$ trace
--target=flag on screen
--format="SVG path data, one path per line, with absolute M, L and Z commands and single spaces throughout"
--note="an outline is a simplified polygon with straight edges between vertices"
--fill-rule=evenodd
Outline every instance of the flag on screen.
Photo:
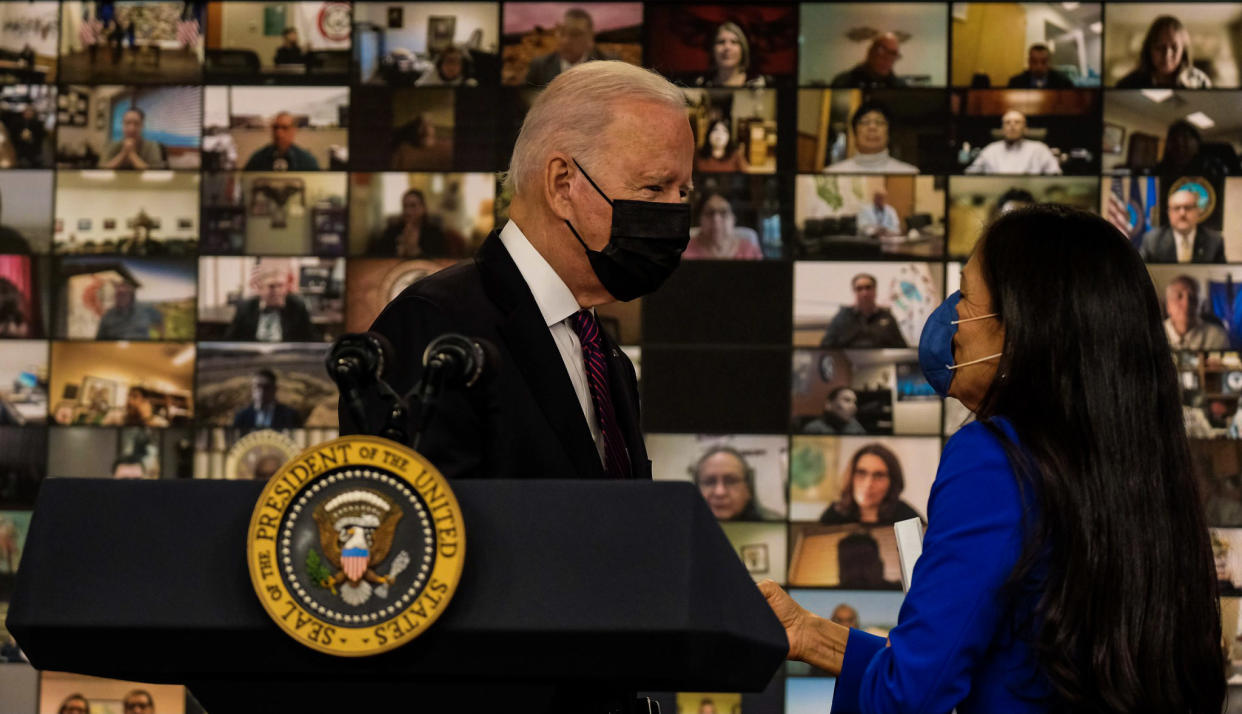
M 177 33 L 178 42 L 184 47 L 196 47 L 199 41 L 199 22 L 195 19 L 183 20 L 178 22 Z
M 1135 222 L 1130 214 L 1129 205 L 1125 198 L 1122 177 L 1112 177 L 1106 213 L 1107 220 L 1115 226 L 1124 235 L 1133 240 L 1134 238 Z

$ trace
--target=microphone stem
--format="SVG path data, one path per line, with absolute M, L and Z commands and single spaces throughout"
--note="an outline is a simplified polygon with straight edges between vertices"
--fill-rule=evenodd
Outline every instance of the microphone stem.
M 432 421 L 435 415 L 445 376 L 445 362 L 439 358 L 433 358 L 426 366 L 423 372 L 422 378 L 417 388 L 420 408 L 418 422 L 412 438 L 411 447 L 417 451 L 424 433 Z

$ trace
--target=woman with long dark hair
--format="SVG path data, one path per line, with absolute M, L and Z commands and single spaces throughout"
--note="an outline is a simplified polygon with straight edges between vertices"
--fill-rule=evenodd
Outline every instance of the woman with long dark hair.
M 1163 87 L 1193 89 L 1207 89 L 1212 87 L 1211 79 L 1204 72 L 1193 65 L 1189 31 L 1178 18 L 1170 15 L 1161 15 L 1153 21 L 1145 35 L 1136 67 L 1116 83 L 1117 88 L 1133 89 Z
M 832 711 L 1085 712 L 1221 712 L 1225 696 L 1225 671 L 1213 555 L 1191 466 L 1175 371 L 1153 286 L 1139 254 L 1103 217 L 1047 203 L 1008 212 L 992 222 L 963 270 L 961 288 L 930 317 L 920 343 L 920 365 L 938 393 L 956 397 L 976 415 L 947 442 L 928 504 L 928 529 L 899 618 L 887 641 L 806 612 L 770 580 L 760 585 L 790 637 L 790 656 L 838 674 Z
M 444 230 L 437 221 L 433 220 L 428 210 L 424 193 L 418 189 L 410 188 L 402 195 L 402 214 L 398 219 L 390 222 L 383 232 L 373 237 L 367 248 L 367 255 L 394 255 L 398 257 L 421 258 L 458 258 L 464 256 L 464 240 L 454 232 Z

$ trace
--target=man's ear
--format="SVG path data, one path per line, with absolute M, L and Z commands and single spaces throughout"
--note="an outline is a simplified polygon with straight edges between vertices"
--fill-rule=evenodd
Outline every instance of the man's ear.
M 546 202 L 552 212 L 559 218 L 563 220 L 572 220 L 575 216 L 571 197 L 573 182 L 578 169 L 567 155 L 558 152 L 553 154 L 547 159 L 542 175 Z

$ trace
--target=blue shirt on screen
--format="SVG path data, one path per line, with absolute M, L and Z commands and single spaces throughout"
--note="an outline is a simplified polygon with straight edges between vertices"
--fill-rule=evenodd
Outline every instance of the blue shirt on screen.
M 1023 622 L 1031 613 L 1032 602 L 1010 607 L 1002 592 L 1024 546 L 1024 500 L 1000 440 L 983 423 L 966 424 L 946 444 L 928 502 L 928 527 L 908 592 L 886 648 L 884 638 L 851 629 L 834 693 L 831 712 L 949 712 L 955 708 L 959 714 L 996 713 L 1018 714 L 1048 711 L 1050 686 L 1036 665 L 1034 653 L 1023 638 L 1013 636 L 1013 624 Z M 1000 417 L 992 421 L 1018 444 L 1011 424 Z M 1025 503 L 1031 504 L 1033 495 L 1028 490 Z

